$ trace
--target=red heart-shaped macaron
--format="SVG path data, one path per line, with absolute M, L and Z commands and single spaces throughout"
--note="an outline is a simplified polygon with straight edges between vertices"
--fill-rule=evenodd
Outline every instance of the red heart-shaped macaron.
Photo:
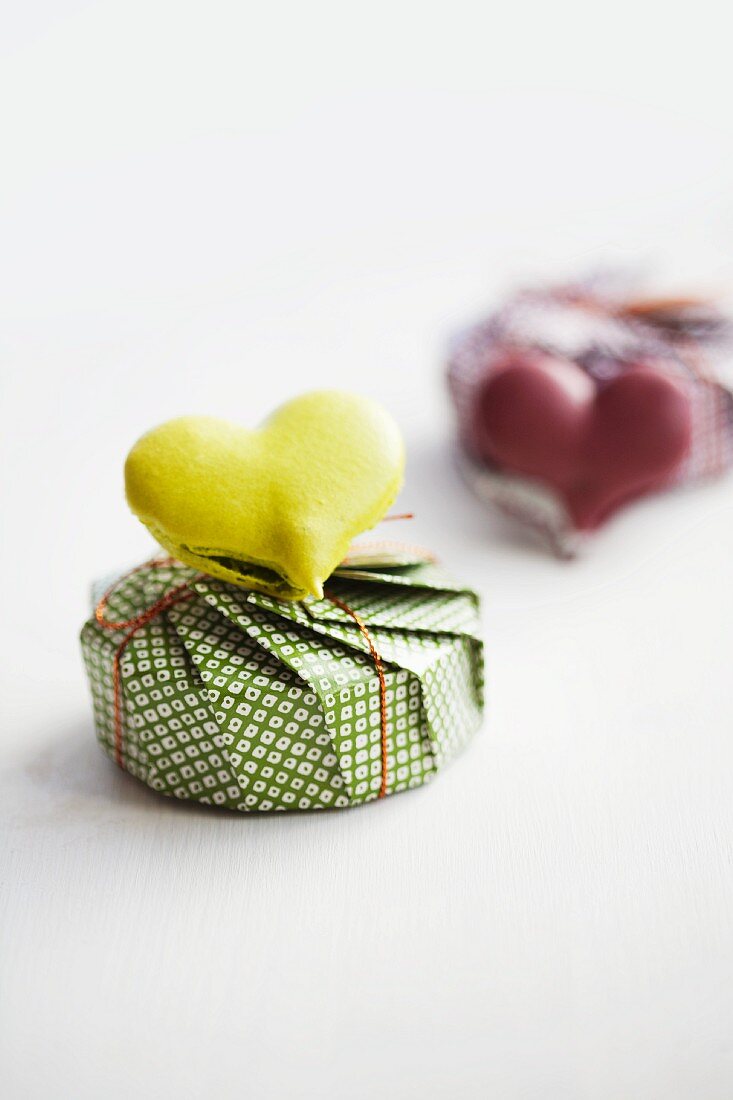
M 678 384 L 651 366 L 633 366 L 609 382 L 599 385 L 575 363 L 540 353 L 522 351 L 510 356 L 485 379 L 478 391 L 473 424 L 474 445 L 480 457 L 502 469 L 544 482 L 559 493 L 578 529 L 589 530 L 598 526 L 618 507 L 667 483 L 690 449 L 691 423 L 689 400 Z

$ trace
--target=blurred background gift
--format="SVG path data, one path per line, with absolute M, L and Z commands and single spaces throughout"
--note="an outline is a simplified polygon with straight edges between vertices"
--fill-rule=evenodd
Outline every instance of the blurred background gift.
M 448 380 L 457 418 L 462 470 L 476 494 L 542 535 L 561 556 L 572 556 L 585 535 L 598 529 L 623 507 L 651 493 L 711 479 L 726 472 L 733 461 L 733 395 L 715 369 L 720 364 L 724 377 L 732 354 L 730 321 L 711 298 L 645 296 L 631 273 L 605 271 L 570 282 L 518 290 L 489 315 L 454 339 L 448 365 Z

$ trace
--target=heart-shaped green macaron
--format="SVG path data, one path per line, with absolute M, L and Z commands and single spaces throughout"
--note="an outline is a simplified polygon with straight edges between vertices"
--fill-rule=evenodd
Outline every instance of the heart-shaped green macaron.
M 282 406 L 259 428 L 250 430 L 217 418 L 190 416 L 168 421 L 144 435 L 131 449 L 124 467 L 128 504 L 162 546 L 182 562 L 227 581 L 289 599 L 322 596 L 324 582 L 343 559 L 354 536 L 380 522 L 402 485 L 404 450 L 400 432 L 390 415 L 373 401 L 348 393 L 326 391 L 306 394 Z

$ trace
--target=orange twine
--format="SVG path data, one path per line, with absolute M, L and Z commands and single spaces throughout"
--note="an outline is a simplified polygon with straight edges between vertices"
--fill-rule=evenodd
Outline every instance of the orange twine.
M 382 659 L 375 646 L 368 630 L 361 617 L 342 600 L 330 593 L 326 592 L 325 597 L 350 616 L 357 626 L 367 645 L 375 667 L 379 681 L 380 697 L 381 751 L 381 781 L 378 798 L 385 797 L 387 788 L 388 768 L 387 717 L 386 683 Z
M 154 559 L 137 567 L 118 579 L 102 597 L 96 606 L 94 616 L 97 623 L 103 628 L 117 631 L 124 630 L 128 631 L 114 653 L 112 670 L 114 709 L 114 743 L 116 763 L 123 769 L 122 697 L 120 679 L 120 666 L 122 656 L 130 641 L 142 627 L 175 604 L 191 598 L 196 594 L 188 588 L 188 583 L 180 584 L 165 594 L 149 608 L 131 619 L 119 621 L 108 620 L 105 615 L 109 599 L 119 583 L 144 569 L 168 566 L 174 563 L 174 558 Z
M 145 569 L 175 565 L 176 559 L 170 558 L 154 559 L 130 571 L 114 583 L 103 595 L 96 606 L 94 616 L 97 623 L 103 628 L 116 631 L 127 631 L 114 653 L 112 671 L 114 710 L 114 747 L 116 764 L 124 769 L 121 677 L 120 672 L 121 659 L 130 641 L 141 628 L 175 605 L 191 598 L 196 594 L 189 586 L 189 582 L 185 582 L 170 590 L 146 610 L 128 620 L 112 621 L 105 617 L 109 599 L 120 582 Z M 362 619 L 344 602 L 330 593 L 324 593 L 327 599 L 349 615 L 357 626 L 368 647 L 379 679 L 380 697 L 381 753 L 381 783 L 378 795 L 380 799 L 386 796 L 388 773 L 387 710 L 386 687 L 383 662 Z

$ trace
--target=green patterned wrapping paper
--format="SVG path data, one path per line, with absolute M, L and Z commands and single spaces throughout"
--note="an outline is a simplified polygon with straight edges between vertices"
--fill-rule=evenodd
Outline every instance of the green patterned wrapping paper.
M 131 637 L 120 659 L 120 764 L 159 793 L 243 811 L 302 810 L 350 806 L 378 798 L 382 779 L 382 730 L 379 676 L 365 638 L 349 614 L 329 600 L 282 601 L 206 577 L 176 562 L 160 567 L 147 566 L 119 580 L 109 598 L 105 617 L 115 621 L 134 619 L 178 585 L 186 582 L 195 594 L 151 619 Z M 425 784 L 461 748 L 480 725 L 483 703 L 483 651 L 478 632 L 478 599 L 473 592 L 450 581 L 435 565 L 409 555 L 365 554 L 334 572 L 326 590 L 361 618 L 383 663 L 386 686 L 387 795 Z M 82 629 L 81 642 L 91 687 L 98 738 L 110 757 L 117 758 L 113 674 L 114 657 L 127 632 L 102 628 L 93 616 Z

